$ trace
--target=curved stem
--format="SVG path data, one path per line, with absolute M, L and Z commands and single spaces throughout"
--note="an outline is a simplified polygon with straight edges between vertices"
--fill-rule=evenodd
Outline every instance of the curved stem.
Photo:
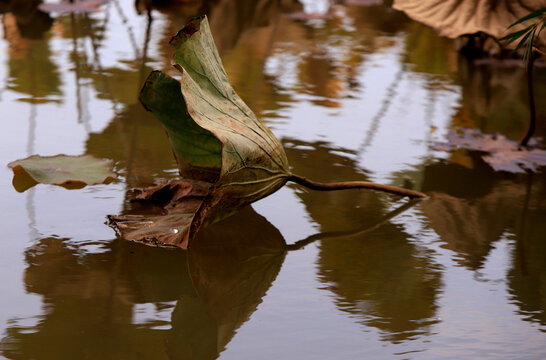
M 333 183 L 322 183 L 313 181 L 301 176 L 293 174 L 289 175 L 288 180 L 304 186 L 311 189 L 316 190 L 323 191 L 340 190 L 361 188 L 362 189 L 370 189 L 413 198 L 428 198 L 429 196 L 421 192 L 389 185 L 385 185 L 372 182 L 362 181 L 337 182 Z

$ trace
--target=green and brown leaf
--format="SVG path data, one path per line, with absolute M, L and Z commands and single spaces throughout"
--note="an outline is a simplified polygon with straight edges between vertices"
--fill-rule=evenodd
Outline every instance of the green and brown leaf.
M 215 46 L 206 16 L 192 20 L 170 42 L 174 52 L 174 66 L 182 73 L 180 82 L 159 71 L 153 71 L 145 82 L 140 98 L 143 105 L 157 117 L 165 127 L 178 162 L 180 174 L 183 178 L 179 186 L 190 189 L 186 196 L 199 200 L 199 205 L 181 210 L 177 203 L 170 202 L 163 217 L 151 219 L 128 216 L 110 217 L 111 222 L 126 239 L 157 245 L 171 245 L 187 248 L 200 227 L 229 215 L 238 209 L 270 194 L 284 185 L 290 176 L 287 159 L 282 145 L 271 132 L 254 114 L 235 92 L 231 86 Z M 155 192 L 145 191 L 144 199 L 152 199 Z M 200 191 L 204 188 L 208 189 L 205 194 Z M 191 189 L 199 189 L 195 195 Z

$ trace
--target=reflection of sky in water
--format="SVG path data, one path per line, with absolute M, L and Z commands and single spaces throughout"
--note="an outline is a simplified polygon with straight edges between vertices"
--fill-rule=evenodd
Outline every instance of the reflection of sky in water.
M 304 8 L 304 12 L 310 14 L 324 14 L 329 10 L 330 4 L 330 0 L 301 0 L 301 4 L 302 3 Z
M 275 54 L 268 59 L 265 68 L 266 73 L 274 77 L 281 90 L 291 93 L 298 101 L 297 106 L 289 107 L 277 114 L 287 120 L 273 119 L 273 128 L 278 138 L 291 137 L 310 143 L 321 141 L 327 142 L 331 148 L 345 151 L 345 156 L 353 157 L 361 167 L 372 172 L 372 181 L 388 182 L 391 174 L 420 164 L 424 158 L 430 155 L 430 151 L 424 142 L 430 138 L 431 126 L 441 129 L 447 128 L 460 100 L 460 96 L 456 87 L 446 82 L 442 89 L 434 89 L 434 99 L 430 99 L 430 92 L 426 77 L 411 73 L 400 60 L 404 50 L 404 36 L 400 36 L 395 39 L 394 45 L 375 54 L 369 54 L 361 65 L 355 82 L 362 84 L 364 90 L 355 94 L 353 98 L 343 98 L 341 108 L 333 109 L 314 105 L 310 102 L 315 97 L 298 93 L 294 89 L 298 84 L 298 56 L 285 53 Z M 438 138 L 443 134 L 443 130 L 434 135 Z M 436 156 L 447 156 L 439 152 Z M 342 50 L 348 49 L 341 45 Z
M 132 322 L 133 324 L 145 326 L 152 329 L 161 330 L 167 330 L 171 328 L 171 320 L 172 312 L 177 304 L 176 300 L 171 302 L 151 303 L 135 304 L 133 308 L 133 317 Z

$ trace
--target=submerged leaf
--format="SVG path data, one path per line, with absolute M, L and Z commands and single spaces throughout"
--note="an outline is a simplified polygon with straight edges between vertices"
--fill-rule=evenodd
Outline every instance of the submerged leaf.
M 187 211 L 177 211 L 178 205 L 170 206 L 164 218 L 111 217 L 112 222 L 126 239 L 167 246 L 171 245 L 187 248 L 202 224 L 213 222 L 275 191 L 284 185 L 290 176 L 287 159 L 282 145 L 265 125 L 254 114 L 235 92 L 231 86 L 214 43 L 206 16 L 192 20 L 170 42 L 174 52 L 174 65 L 182 74 L 180 82 L 159 71 L 152 72 L 146 81 L 141 93 L 140 99 L 144 106 L 154 114 L 165 127 L 178 162 L 180 173 L 184 179 L 199 183 L 209 190 L 206 194 L 195 195 L 192 191 L 187 195 L 200 198 L 200 205 Z
M 14 187 L 23 191 L 27 188 L 37 183 L 60 185 L 69 188 L 79 188 L 89 185 L 108 183 L 116 178 L 116 174 L 111 171 L 112 161 L 96 158 L 90 155 L 76 156 L 70 156 L 60 155 L 44 157 L 36 155 L 31 156 L 25 159 L 17 160 L 8 164 L 15 174 L 14 181 Z M 29 176 L 34 182 L 28 180 Z
M 460 129 L 457 131 L 450 131 L 447 136 L 448 144 L 435 144 L 433 147 L 437 150 L 450 150 L 456 148 L 460 148 L 468 150 L 484 152 L 482 159 L 492 167 L 496 171 L 504 171 L 514 173 L 522 173 L 527 170 L 531 171 L 535 171 L 540 167 L 546 166 L 546 151 L 539 149 L 527 149 L 501 135 L 496 135 L 482 134 L 478 129 Z

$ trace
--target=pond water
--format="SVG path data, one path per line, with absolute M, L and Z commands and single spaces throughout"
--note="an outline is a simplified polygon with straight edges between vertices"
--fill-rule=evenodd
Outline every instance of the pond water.
M 448 130 L 467 126 L 517 139 L 525 132 L 528 115 L 524 68 L 513 63 L 472 61 L 458 56 L 453 41 L 438 37 L 432 30 L 375 1 L 305 2 L 303 7 L 289 1 L 196 1 L 154 9 L 149 20 L 140 1 L 110 0 L 95 12 L 65 15 L 37 13 L 36 2 L 13 2 L 2 9 L 0 36 L 0 205 L 2 236 L 0 240 L 0 356 L 13 359 L 546 359 L 546 175 L 494 173 L 478 154 L 462 150 L 447 152 L 435 150 L 430 143 L 443 140 Z M 196 247 L 187 251 L 152 248 L 119 239 L 106 223 L 106 215 L 142 211 L 127 199 L 130 188 L 177 176 L 176 163 L 161 124 L 137 101 L 141 83 L 153 68 L 174 74 L 168 40 L 191 16 L 207 13 L 216 43 L 234 88 L 283 143 L 293 172 L 320 181 L 368 180 L 413 188 L 439 196 L 415 205 L 399 198 L 370 191 L 314 192 L 292 184 L 200 233 Z M 8 162 L 34 154 L 53 155 L 60 153 L 72 155 L 87 154 L 114 160 L 119 179 L 114 183 L 71 190 L 47 185 L 15 190 Z M 546 72 L 537 66 L 535 87 L 538 119 L 546 119 Z M 545 136 L 544 122 L 539 123 L 538 136 Z

